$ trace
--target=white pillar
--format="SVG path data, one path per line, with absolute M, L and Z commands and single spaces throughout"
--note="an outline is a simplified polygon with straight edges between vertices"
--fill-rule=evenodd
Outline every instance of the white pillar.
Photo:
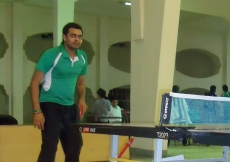
M 54 4 L 53 13 L 54 17 L 53 36 L 53 45 L 55 46 L 59 45 L 62 41 L 62 30 L 65 25 L 70 22 L 73 22 L 74 20 L 74 4 L 76 0 L 54 0 Z
M 226 83 L 223 84 L 228 84 L 226 85 L 230 86 L 230 74 L 229 76 L 230 72 L 230 45 L 229 47 L 230 43 L 230 32 L 228 32 L 226 38 L 226 48 L 225 46 L 226 50 L 226 73 L 224 74 L 226 77 Z
M 108 51 L 109 47 L 108 42 L 108 17 L 104 16 L 101 16 L 100 19 L 100 39 L 99 39 L 101 43 L 100 44 L 100 49 L 99 66 L 99 87 L 100 87 L 106 90 L 107 94 L 108 94 L 109 87 L 108 86 L 108 69 L 109 65 L 108 58 Z
M 12 111 L 12 115 L 17 119 L 19 124 L 23 124 L 23 94 L 24 96 L 23 85 L 24 77 L 23 70 L 24 66 L 23 57 L 23 42 L 24 44 L 23 35 L 23 4 L 19 2 L 14 2 L 13 5 L 13 49 L 12 54 L 13 52 L 12 61 L 12 107 L 13 107 Z
M 0 73 L 2 77 L 0 77 L 0 85 L 1 83 L 6 91 L 6 92 L 9 97 L 9 104 L 7 108 L 6 106 L 6 110 L 8 107 L 8 112 L 11 116 L 12 114 L 12 74 L 11 76 L 12 70 L 12 29 L 8 27 L 11 26 L 12 26 L 12 6 L 10 2 L 6 3 L 7 2 L 0 2 L 0 9 L 2 14 L 0 14 L 0 19 L 2 23 L 0 23 L 1 34 L 2 33 L 3 33 L 5 38 L 8 45 L 8 50 L 7 48 L 5 55 L 4 53 L 4 58 L 0 59 Z
M 178 30 L 180 10 L 180 0 L 132 0 L 131 16 L 132 25 L 131 30 L 131 109 L 131 122 L 145 122 L 159 124 L 159 120 L 161 104 L 161 97 L 163 93 L 170 92 L 173 84 L 174 69 Z M 153 140 L 147 139 L 136 138 L 134 142 L 133 147 L 149 150 L 153 150 Z M 141 25 L 135 25 L 138 21 Z

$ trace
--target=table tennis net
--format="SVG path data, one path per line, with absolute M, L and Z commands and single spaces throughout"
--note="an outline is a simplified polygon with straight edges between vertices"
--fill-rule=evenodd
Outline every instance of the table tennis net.
M 230 123 L 230 98 L 222 97 L 205 96 L 197 95 L 192 95 L 176 93 L 168 93 L 163 95 L 162 99 L 161 118 L 161 123 L 164 124 L 226 124 Z

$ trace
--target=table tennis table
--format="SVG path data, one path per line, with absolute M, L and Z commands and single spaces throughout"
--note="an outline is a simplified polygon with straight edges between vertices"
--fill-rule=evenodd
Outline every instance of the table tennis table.
M 156 162 L 170 161 L 174 161 L 199 162 L 197 161 L 204 162 L 228 162 L 228 155 L 230 143 L 230 125 L 191 125 L 176 124 L 172 125 L 165 125 L 155 126 L 154 124 L 142 123 L 119 123 L 107 124 L 85 123 L 80 123 L 76 124 L 71 124 L 71 128 L 73 132 L 75 131 L 79 131 L 82 133 L 87 133 L 106 134 L 111 135 L 110 158 L 117 158 L 118 152 L 118 135 L 127 136 L 141 137 L 146 138 L 151 138 L 155 139 L 154 146 L 154 154 L 153 161 Z M 196 143 L 223 146 L 223 156 L 219 158 L 207 159 L 185 160 L 180 160 L 176 157 L 162 158 L 162 139 L 173 139 L 181 137 L 184 134 L 191 135 L 192 138 Z
M 180 161 L 178 160 L 190 162 L 188 161 L 217 162 L 228 162 L 228 155 L 230 143 L 230 121 L 229 117 L 230 113 L 230 98 L 195 95 L 172 93 L 166 93 L 162 95 L 162 101 L 160 119 L 159 124 L 157 125 L 147 123 L 143 123 L 101 124 L 87 123 L 71 124 L 72 131 L 79 131 L 83 133 L 94 133 L 111 135 L 111 147 L 110 154 L 111 158 L 116 158 L 117 156 L 118 135 L 139 137 L 155 139 L 154 146 L 154 162 L 171 161 Z M 178 157 L 166 158 L 162 159 L 162 140 L 178 139 L 186 135 L 190 135 L 195 143 L 223 146 L 223 157 L 212 159 L 188 160 Z

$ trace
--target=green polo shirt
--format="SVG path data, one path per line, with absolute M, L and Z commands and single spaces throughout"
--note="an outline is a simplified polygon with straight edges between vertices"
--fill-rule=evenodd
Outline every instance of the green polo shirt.
M 44 52 L 42 56 L 37 64 L 36 69 L 37 70 L 41 71 L 45 76 L 40 95 L 40 102 L 52 102 L 57 103 L 63 105 L 70 105 L 74 104 L 74 96 L 76 84 L 78 77 L 78 76 L 82 76 L 86 74 L 88 70 L 87 69 L 88 62 L 87 60 L 87 56 L 85 52 L 79 49 L 76 50 L 76 57 L 73 59 L 71 59 L 66 50 L 63 44 L 61 44 L 61 45 L 54 48 L 52 48 Z

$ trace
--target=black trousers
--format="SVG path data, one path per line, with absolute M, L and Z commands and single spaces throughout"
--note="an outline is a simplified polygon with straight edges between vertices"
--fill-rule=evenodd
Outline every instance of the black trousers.
M 54 162 L 57 149 L 57 145 L 60 139 L 61 144 L 65 155 L 65 162 L 79 162 L 79 159 L 81 148 L 83 144 L 81 133 L 78 131 L 74 131 L 74 132 L 70 130 L 70 123 L 74 123 L 78 122 L 78 114 L 77 110 L 76 105 L 66 106 L 54 103 L 46 102 L 48 103 L 41 103 L 41 109 L 44 115 L 45 119 L 44 130 L 41 131 L 42 137 L 42 142 L 41 151 L 38 160 L 38 162 Z

